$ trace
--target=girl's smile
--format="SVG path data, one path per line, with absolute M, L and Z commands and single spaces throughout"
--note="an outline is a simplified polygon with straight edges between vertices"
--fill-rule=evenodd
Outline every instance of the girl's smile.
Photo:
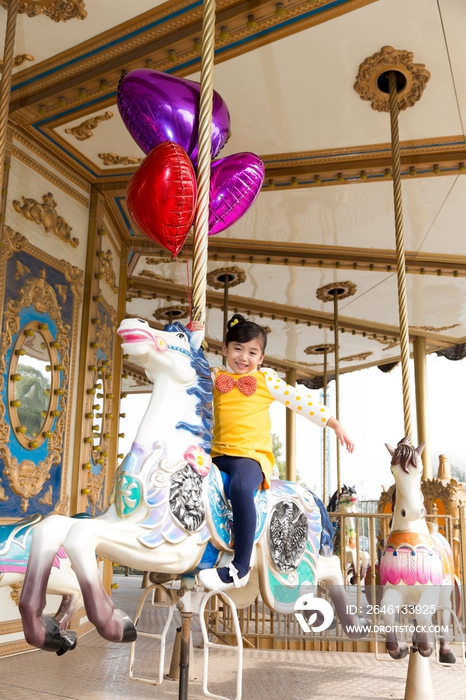
M 245 343 L 231 342 L 227 346 L 223 344 L 222 353 L 226 358 L 228 365 L 235 374 L 246 374 L 255 371 L 262 362 L 264 358 L 262 343 L 260 338 L 255 338 Z

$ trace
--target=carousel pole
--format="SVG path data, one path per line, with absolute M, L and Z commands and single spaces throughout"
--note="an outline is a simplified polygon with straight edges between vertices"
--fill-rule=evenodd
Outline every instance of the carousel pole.
M 211 153 L 212 128 L 213 90 L 214 48 L 215 34 L 215 16 L 216 4 L 215 0 L 204 0 L 202 36 L 199 126 L 199 149 L 197 177 L 197 204 L 194 229 L 193 254 L 192 313 L 192 319 L 203 322 L 205 327 L 206 286 L 208 254 L 208 229 Z
M 5 163 L 7 140 L 7 133 L 10 95 L 11 90 L 12 74 L 14 63 L 14 51 L 18 5 L 18 0 L 9 0 L 8 5 L 6 28 L 2 72 L 2 78 L 0 88 L 0 170 L 2 182 L 2 196 L 6 197 L 4 181 L 4 169 L 9 168 L 9 162 Z M 4 217 L 4 212 L 1 219 L 1 228 L 0 239 L 3 239 Z M 3 213 L 4 207 L 1 208 Z
M 393 184 L 396 246 L 398 298 L 400 329 L 400 337 L 401 359 L 404 420 L 404 436 L 412 436 L 411 402 L 410 389 L 409 362 L 410 356 L 408 314 L 406 286 L 406 270 L 401 186 L 401 169 L 398 118 L 397 80 L 395 71 L 389 71 L 389 97 L 392 153 Z
M 216 4 L 215 0 L 204 0 L 202 34 L 199 123 L 199 139 L 197 179 L 197 203 L 194 230 L 193 252 L 192 319 L 204 323 L 204 334 L 205 329 L 206 285 L 208 254 L 208 229 L 212 128 L 214 48 Z M 193 611 L 184 609 L 182 619 L 182 630 L 180 644 L 180 663 L 179 700 L 188 700 L 190 625 Z
M 323 427 L 323 450 L 322 473 L 322 479 L 323 483 L 322 488 L 323 502 L 325 506 L 327 503 L 327 428 Z M 324 353 L 324 360 L 323 383 L 323 404 L 326 405 L 327 399 L 328 368 L 327 367 L 327 349 L 325 346 Z
M 333 293 L 334 309 L 334 343 L 335 365 L 335 407 L 336 419 L 340 421 L 340 405 L 339 360 L 339 327 L 338 304 L 338 289 L 335 289 Z M 337 437 L 336 442 L 336 458 L 337 480 L 337 484 L 338 494 L 341 490 L 341 461 L 340 442 Z
M 229 301 L 229 276 L 225 274 L 224 287 L 224 304 L 223 327 L 223 343 L 227 342 L 226 341 L 227 327 L 229 311 L 228 307 Z M 226 367 L 226 356 L 223 356 L 222 361 L 223 367 Z
M 372 108 L 378 112 L 390 112 L 394 205 L 398 295 L 403 397 L 404 427 L 405 435 L 412 437 L 412 428 L 409 365 L 410 358 L 406 279 L 401 182 L 401 171 L 398 116 L 398 112 L 412 106 L 420 99 L 430 76 L 424 65 L 413 63 L 413 54 L 405 50 L 397 50 L 390 46 L 385 46 L 379 52 L 368 58 L 360 65 L 354 88 L 362 99 L 371 101 Z M 404 700 L 435 700 L 431 676 L 429 659 L 421 656 L 413 643 L 410 654 Z
M 329 284 L 316 290 L 316 295 L 318 299 L 324 302 L 333 302 L 333 317 L 334 345 L 332 349 L 335 355 L 334 365 L 335 371 L 335 418 L 340 421 L 340 385 L 339 381 L 340 369 L 339 346 L 339 313 L 338 302 L 355 294 L 357 290 L 356 285 L 350 281 L 344 282 L 337 282 Z M 337 437 L 336 442 L 336 458 L 337 488 L 338 494 L 341 490 L 341 471 L 340 448 L 340 442 Z

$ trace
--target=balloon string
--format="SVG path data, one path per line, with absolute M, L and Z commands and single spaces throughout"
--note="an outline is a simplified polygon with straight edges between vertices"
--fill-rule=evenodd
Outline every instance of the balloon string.
M 180 256 L 176 256 L 176 260 L 181 279 L 186 292 L 188 308 L 188 317 L 191 321 L 192 311 L 192 293 L 190 281 L 189 258 L 187 249 L 185 249 L 185 258 L 184 263 L 180 261 Z

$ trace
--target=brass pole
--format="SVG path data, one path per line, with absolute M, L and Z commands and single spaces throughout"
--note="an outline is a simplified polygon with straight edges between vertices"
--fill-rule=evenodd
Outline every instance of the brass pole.
M 289 481 L 296 481 L 296 428 L 295 413 L 290 410 L 286 410 L 286 479 Z M 286 380 L 289 385 L 295 386 L 296 382 L 296 369 L 289 369 L 286 374 Z
M 433 478 L 433 472 L 431 459 L 430 440 L 429 422 L 428 417 L 428 394 L 427 379 L 426 356 L 426 339 L 423 337 L 416 337 L 414 341 L 413 348 L 415 383 L 416 412 L 417 418 L 417 432 L 418 444 L 425 441 L 425 447 L 422 453 L 423 471 L 422 479 L 429 479 Z
M 406 436 L 412 436 L 409 364 L 410 355 L 409 344 L 409 334 L 406 283 L 406 270 L 404 240 L 401 182 L 401 170 L 398 121 L 398 108 L 396 82 L 396 75 L 395 71 L 389 71 L 389 94 L 392 154 L 393 180 L 397 267 L 398 294 L 402 377 L 404 420 L 404 431 Z
M 335 396 L 336 418 L 339 422 L 340 419 L 340 397 L 339 374 L 339 327 L 338 304 L 338 290 L 334 289 L 334 328 L 335 378 Z M 336 439 L 336 455 L 337 477 L 337 488 L 339 493 L 341 489 L 341 475 L 340 452 L 340 443 L 337 437 Z
M 227 329 L 228 317 L 229 293 L 229 275 L 225 273 L 224 288 L 224 305 L 223 328 L 223 341 L 225 344 L 226 340 Z M 226 358 L 224 355 L 223 360 L 223 366 L 226 367 Z
M 192 316 L 193 320 L 205 322 L 206 290 L 206 281 L 208 254 L 208 229 L 212 128 L 213 88 L 214 51 L 215 29 L 215 18 L 216 4 L 215 0 L 204 0 L 202 37 L 199 126 L 199 145 L 197 179 L 197 204 L 194 231 L 193 250 Z
M 322 474 L 323 486 L 322 490 L 323 500 L 324 505 L 328 504 L 327 503 L 327 430 L 324 426 L 323 433 L 323 463 Z M 326 405 L 327 401 L 327 385 L 328 381 L 327 370 L 327 348 L 324 351 L 324 361 L 323 384 L 323 404 Z
M 3 60 L 2 76 L 0 88 L 0 180 L 2 184 L 2 194 L 0 224 L 0 240 L 3 240 L 4 232 L 5 213 L 10 163 L 10 157 L 6 157 L 8 138 L 7 133 L 12 74 L 14 62 L 14 50 L 18 4 L 18 0 L 9 0 L 5 37 Z

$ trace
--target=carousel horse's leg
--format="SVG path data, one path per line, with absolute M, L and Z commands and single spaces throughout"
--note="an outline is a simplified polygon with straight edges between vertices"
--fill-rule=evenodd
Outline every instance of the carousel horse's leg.
M 136 630 L 132 621 L 124 612 L 115 608 L 111 598 L 107 595 L 100 576 L 95 554 L 99 542 L 105 539 L 105 530 L 110 527 L 100 519 L 92 519 L 75 522 L 65 541 L 64 546 L 80 585 L 88 619 L 94 625 L 101 636 L 112 642 L 134 642 L 137 636 Z M 104 535 L 101 539 L 98 534 Z
M 424 586 L 416 607 L 416 629 L 415 645 L 421 656 L 428 658 L 432 654 L 434 647 L 434 643 L 433 634 L 431 629 L 432 623 L 432 614 L 437 608 L 440 598 L 441 586 Z M 418 609 L 422 612 L 417 612 Z
M 401 592 L 395 588 L 387 587 L 384 591 L 380 605 L 380 609 L 385 611 L 383 614 L 383 620 L 386 631 L 386 648 L 392 658 L 396 660 L 402 659 L 409 653 L 409 649 L 406 643 L 398 643 L 395 629 L 396 625 L 396 612 L 402 608 L 404 602 Z
M 439 602 L 439 605 L 443 606 L 440 619 L 444 629 L 447 629 L 452 620 L 451 619 L 451 598 L 453 590 L 453 584 L 446 584 L 441 587 Z M 439 659 L 440 663 L 448 664 L 452 664 L 456 663 L 456 655 L 451 651 L 449 641 L 444 636 L 440 636 L 439 641 Z
M 83 600 L 79 586 L 75 575 L 68 560 L 61 560 L 60 565 L 60 569 L 52 569 L 47 588 L 47 593 L 54 594 L 62 596 L 62 601 L 57 612 L 55 613 L 54 618 L 60 630 L 64 630 L 73 616 L 83 604 Z
M 55 618 L 47 615 L 42 614 L 46 604 L 46 594 L 50 573 L 54 559 L 65 538 L 68 531 L 75 522 L 69 518 L 57 515 L 52 515 L 37 525 L 34 531 L 27 569 L 23 584 L 19 605 L 26 641 L 33 646 L 49 651 L 63 653 L 76 645 L 76 635 L 65 630 L 61 630 Z
M 319 555 L 317 571 L 319 581 L 324 581 L 335 608 L 338 617 L 349 639 L 358 639 L 366 636 L 369 632 L 369 626 L 366 620 L 358 615 L 354 615 L 349 612 L 349 602 L 346 593 L 341 573 L 341 567 L 339 558 L 335 556 L 325 557 Z

